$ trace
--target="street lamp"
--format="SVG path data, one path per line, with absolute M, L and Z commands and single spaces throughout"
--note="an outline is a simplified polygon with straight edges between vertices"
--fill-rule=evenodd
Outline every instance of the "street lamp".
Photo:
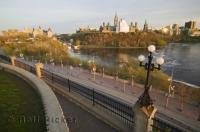
M 79 63 L 79 72 L 80 74 L 81 70 L 82 63 Z
M 31 56 L 32 60 L 33 63 L 33 56 Z
M 133 89 L 134 82 L 133 77 L 134 79 L 134 75 L 132 75 L 131 78 L 131 86 Z
M 96 65 L 93 65 L 93 70 L 92 68 L 93 72 L 93 78 L 95 82 L 95 77 L 96 69 Z
M 61 58 L 60 65 L 61 63 L 61 68 L 63 68 L 63 63 Z
M 148 63 L 147 61 L 144 65 L 143 63 L 145 59 L 145 56 L 144 55 L 140 55 L 138 58 L 139 62 L 140 62 L 140 66 L 144 67 L 147 72 L 145 84 L 145 89 L 142 95 L 140 96 L 138 101 L 139 101 L 141 107 L 147 107 L 152 105 L 153 103 L 150 97 L 149 92 L 150 85 L 149 84 L 149 79 L 150 71 L 154 71 L 152 70 L 156 69 L 160 70 L 161 69 L 161 65 L 164 63 L 164 59 L 161 57 L 160 57 L 156 59 L 157 67 L 153 62 L 152 64 L 153 57 L 152 53 L 156 50 L 156 47 L 153 45 L 149 45 L 151 46 L 148 46 L 149 55 L 148 56 Z

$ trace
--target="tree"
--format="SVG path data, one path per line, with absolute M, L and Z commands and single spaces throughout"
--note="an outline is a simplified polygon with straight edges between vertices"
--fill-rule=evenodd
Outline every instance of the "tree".
M 78 38 L 77 40 L 75 40 L 74 46 L 80 46 L 81 42 Z

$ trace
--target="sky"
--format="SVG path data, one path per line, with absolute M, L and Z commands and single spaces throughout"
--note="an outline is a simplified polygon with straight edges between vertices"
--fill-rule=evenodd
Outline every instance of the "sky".
M 183 25 L 185 21 L 193 20 L 197 21 L 197 26 L 200 27 L 200 0 L 0 0 L 0 30 L 4 30 L 12 28 L 22 29 L 25 27 L 36 27 L 40 26 L 46 29 L 50 26 L 55 33 L 72 33 L 76 31 L 79 27 L 84 27 L 89 26 L 94 28 L 98 28 L 104 21 L 113 24 L 113 18 L 116 12 L 120 18 L 125 19 L 129 25 L 131 21 L 138 22 L 140 29 L 143 25 L 145 20 L 146 19 L 150 27 L 154 29 L 163 27 L 175 23 Z

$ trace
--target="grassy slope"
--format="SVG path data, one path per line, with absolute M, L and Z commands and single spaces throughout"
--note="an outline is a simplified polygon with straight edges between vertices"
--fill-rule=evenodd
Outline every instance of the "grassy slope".
M 44 112 L 41 100 L 35 90 L 24 81 L 17 77 L 11 74 L 1 71 L 0 72 L 0 131 L 3 132 L 10 131 L 15 132 L 39 132 L 46 131 L 44 116 Z M 40 117 L 40 121 L 38 122 L 33 120 L 35 115 Z M 25 121 L 24 122 L 23 117 L 25 117 Z

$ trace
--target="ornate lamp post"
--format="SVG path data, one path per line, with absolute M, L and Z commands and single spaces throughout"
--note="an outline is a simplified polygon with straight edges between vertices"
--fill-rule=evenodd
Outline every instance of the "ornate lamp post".
M 138 58 L 138 59 L 140 62 L 140 66 L 144 67 L 147 72 L 145 84 L 145 89 L 142 95 L 140 96 L 138 102 L 139 100 L 140 107 L 145 107 L 152 106 L 153 104 L 153 102 L 150 97 L 149 92 L 150 85 L 149 84 L 149 79 L 150 71 L 154 71 L 152 70 L 156 69 L 160 70 L 161 69 L 161 65 L 164 63 L 164 59 L 161 57 L 157 58 L 156 63 L 157 63 L 157 67 L 153 62 L 152 64 L 153 57 L 152 53 L 156 50 L 156 47 L 154 45 L 150 45 L 148 48 L 149 53 L 148 58 L 148 63 L 147 61 L 144 65 L 143 62 L 145 60 L 145 56 L 141 55 Z

